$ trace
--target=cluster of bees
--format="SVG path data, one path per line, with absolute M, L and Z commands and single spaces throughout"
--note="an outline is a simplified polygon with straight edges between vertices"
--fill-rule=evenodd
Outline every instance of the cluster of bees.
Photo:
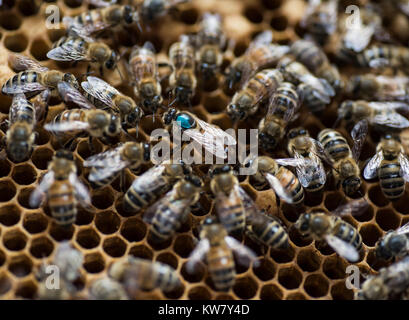
M 324 190 L 328 175 L 332 175 L 337 186 L 347 195 L 358 199 L 340 206 L 329 214 L 322 212 L 302 213 L 294 225 L 303 236 L 325 241 L 342 257 L 352 262 L 358 261 L 363 250 L 361 234 L 341 217 L 362 213 L 369 204 L 360 193 L 361 180 L 378 178 L 383 195 L 392 201 L 402 197 L 409 174 L 409 161 L 398 138 L 399 130 L 409 127 L 409 120 L 401 113 L 409 110 L 407 86 L 409 79 L 406 75 L 384 75 L 384 69 L 405 69 L 409 64 L 409 48 L 397 44 L 382 26 L 381 16 L 374 6 L 361 7 L 359 26 L 347 29 L 336 0 L 310 1 L 301 24 L 306 36 L 288 45 L 274 44 L 272 31 L 264 31 L 254 38 L 243 55 L 233 60 L 226 70 L 222 71 L 223 54 L 228 45 L 221 16 L 214 13 L 203 13 L 198 33 L 184 35 L 169 48 L 168 63 L 157 62 L 154 46 L 149 42 L 132 47 L 127 61 L 98 37 L 103 32 L 114 32 L 124 26 L 142 30 L 188 0 L 144 0 L 136 7 L 100 0 L 87 0 L 95 8 L 74 17 L 64 17 L 67 34 L 54 44 L 47 57 L 56 61 L 89 62 L 85 82 L 77 75 L 48 69 L 25 55 L 11 54 L 8 63 L 17 73 L 2 85 L 2 94 L 13 96 L 3 150 L 13 162 L 27 161 L 35 147 L 36 129 L 40 124 L 54 135 L 61 147 L 54 155 L 47 172 L 31 195 L 29 203 L 34 208 L 47 202 L 55 222 L 64 227 L 75 222 L 78 205 L 90 210 L 91 203 L 88 188 L 78 177 L 73 151 L 80 137 L 88 137 L 92 154 L 82 165 L 91 169 L 87 179 L 93 188 L 104 187 L 120 176 L 124 210 L 133 214 L 143 212 L 144 221 L 150 225 L 149 234 L 151 241 L 161 243 L 171 239 L 198 203 L 207 183 L 215 200 L 216 214 L 205 218 L 200 225 L 199 241 L 188 259 L 187 272 L 194 273 L 198 262 L 206 259 L 208 271 L 217 290 L 229 290 L 234 284 L 236 276 L 233 252 L 256 265 L 256 254 L 236 239 L 246 235 L 262 246 L 285 250 L 289 247 L 288 232 L 279 219 L 260 210 L 239 183 L 236 167 L 254 167 L 256 173 L 250 177 L 256 187 L 270 186 L 282 201 L 299 208 L 303 203 L 306 192 L 318 193 Z M 128 190 L 123 190 L 124 168 L 135 170 L 151 161 L 151 144 L 136 141 L 127 131 L 136 128 L 143 117 L 161 112 L 162 120 L 169 132 L 176 127 L 216 157 L 226 160 L 228 147 L 237 145 L 236 139 L 219 128 L 182 109 L 189 106 L 199 85 L 224 80 L 225 90 L 234 93 L 225 111 L 233 121 L 243 121 L 267 104 L 267 112 L 259 124 L 259 145 L 265 155 L 248 157 L 244 163 L 236 165 L 223 164 L 213 165 L 206 176 L 196 175 L 195 166 L 179 161 L 165 161 L 138 175 Z M 182 285 L 179 274 L 168 265 L 129 256 L 111 265 L 106 276 L 93 282 L 90 288 L 90 297 L 96 299 L 125 299 L 138 297 L 138 290 L 162 289 L 169 292 Z M 409 285 L 409 260 L 405 258 L 367 280 L 356 295 L 358 299 L 406 298 Z M 82 254 L 67 243 L 61 243 L 53 261 L 62 271 L 60 290 L 50 290 L 43 281 L 38 294 L 39 298 L 74 298 L 77 290 L 74 284 L 83 261 Z M 302 107 L 314 114 L 322 113 L 336 95 L 342 94 L 352 99 L 341 102 L 333 128 L 323 129 L 315 139 L 303 127 L 291 128 Z M 377 242 L 375 252 L 379 259 L 392 260 L 404 257 L 408 251 L 409 224 L 390 232 Z M 371 73 L 355 75 L 345 84 L 335 64 L 331 63 L 322 46 L 337 35 L 337 60 L 369 69 Z M 101 78 L 105 69 L 114 70 L 121 62 L 127 66 L 136 99 L 123 94 Z M 358 160 L 370 126 L 383 133 L 375 153 L 361 169 Z M 46 124 L 49 99 L 54 96 L 61 99 L 68 107 Z M 169 69 L 167 94 L 171 97 L 166 106 L 158 70 L 161 66 Z M 351 128 L 352 147 L 336 128 L 342 120 Z M 286 141 L 289 158 L 275 159 L 270 155 Z M 95 155 L 92 139 L 99 139 L 111 147 L 106 151 Z M 101 77 L 91 75 L 91 66 L 97 66 Z M 402 0 L 396 6 L 406 14 Z M 126 142 L 118 143 L 119 135 L 126 136 Z M 44 280 L 44 272 L 37 276 Z

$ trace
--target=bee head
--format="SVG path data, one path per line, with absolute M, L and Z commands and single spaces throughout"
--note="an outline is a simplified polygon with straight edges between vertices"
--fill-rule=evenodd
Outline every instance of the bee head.
M 338 110 L 338 117 L 341 118 L 342 118 L 348 121 L 351 120 L 351 119 L 353 115 L 353 105 L 354 105 L 353 101 L 349 100 L 343 102 Z
M 162 104 L 163 99 L 161 95 L 159 94 L 160 95 L 155 95 L 152 97 L 145 98 L 143 101 L 143 105 L 146 109 L 151 110 L 154 114 L 156 111 Z
M 205 80 L 206 81 L 208 81 L 214 78 L 216 73 L 217 67 L 217 65 L 216 64 L 204 63 L 204 62 L 200 64 L 200 72 Z
M 137 127 L 141 118 L 143 117 L 144 113 L 140 107 L 134 106 L 134 108 L 127 114 L 126 119 L 127 124 L 131 126 L 132 127 Z
M 346 178 L 342 183 L 342 187 L 346 195 L 351 195 L 358 191 L 361 185 L 361 180 L 359 177 L 355 176 L 353 176 Z
M 179 187 L 179 192 L 181 197 L 184 198 L 191 199 L 197 196 L 199 191 L 203 186 L 203 182 L 198 176 L 194 175 L 188 175 L 180 182 Z
M 246 114 L 238 104 L 229 104 L 228 108 L 227 106 L 227 111 L 228 115 L 232 118 L 233 121 L 237 121 L 242 120 L 246 117 Z
M 176 86 L 174 89 L 174 95 L 177 101 L 181 103 L 181 104 L 188 105 L 190 102 L 191 97 L 193 94 L 193 90 L 184 86 Z
M 63 81 L 64 81 L 68 83 L 73 87 L 78 90 L 80 86 L 76 78 L 73 74 L 69 73 L 65 73 L 63 76 Z
M 106 134 L 109 136 L 113 137 L 118 135 L 120 133 L 121 129 L 121 121 L 119 116 L 115 114 L 111 114 L 109 119 L 109 123 Z
M 118 60 L 119 60 L 119 58 L 117 54 L 113 51 L 112 50 L 110 57 L 106 60 L 105 65 L 106 68 L 110 70 L 115 68 Z
M 223 174 L 230 173 L 232 170 L 231 166 L 226 164 L 227 165 L 217 165 L 213 166 L 213 168 L 209 170 L 209 173 L 210 177 L 213 177 L 217 175 Z
M 177 109 L 173 108 L 170 108 L 168 111 L 163 114 L 163 118 L 162 118 L 165 125 L 169 125 L 176 117 L 177 113 Z
M 311 217 L 312 217 L 310 213 L 304 213 L 306 214 L 302 214 L 295 223 L 295 227 L 300 231 L 301 235 L 306 236 L 308 236 L 310 232 L 310 225 Z
M 307 132 L 304 128 L 300 127 L 299 128 L 295 128 L 290 130 L 287 136 L 288 136 L 288 139 L 293 139 L 299 136 L 303 136 L 307 134 Z
M 128 5 L 125 5 L 123 11 L 123 20 L 124 20 L 126 24 L 133 24 L 131 23 L 137 22 L 136 19 L 139 23 L 139 15 L 137 15 L 135 10 L 132 6 Z
M 61 149 L 56 151 L 54 156 L 55 158 L 64 159 L 71 161 L 73 161 L 74 160 L 73 153 L 70 151 L 63 149 Z

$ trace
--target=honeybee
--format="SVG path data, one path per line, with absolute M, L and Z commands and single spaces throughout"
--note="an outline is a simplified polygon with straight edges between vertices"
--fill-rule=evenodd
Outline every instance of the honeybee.
M 296 40 L 291 46 L 291 52 L 299 62 L 305 66 L 313 73 L 318 77 L 325 79 L 337 92 L 343 88 L 343 82 L 339 73 L 338 69 L 335 65 L 331 65 L 326 55 L 322 49 L 316 44 L 312 41 L 308 40 Z
M 90 298 L 97 300 L 128 300 L 129 298 L 125 289 L 122 284 L 115 280 L 106 276 L 93 281 L 90 287 Z
M 123 205 L 124 210 L 128 212 L 137 212 L 147 207 L 159 198 L 160 196 L 169 191 L 176 182 L 190 172 L 187 166 L 181 162 L 179 163 L 175 162 L 175 163 L 168 162 L 157 165 L 145 172 L 140 176 L 136 178 L 124 196 Z
M 259 122 L 259 135 L 260 143 L 263 149 L 270 151 L 274 150 L 283 137 L 288 123 L 292 120 L 299 109 L 300 105 L 300 98 L 294 85 L 288 82 L 282 82 L 271 97 L 266 116 Z
M 320 190 L 324 187 L 326 180 L 326 173 L 321 158 L 325 158 L 323 147 L 319 142 L 312 138 L 310 136 L 307 130 L 303 128 L 294 128 L 288 132 L 288 151 L 291 157 L 302 159 L 306 159 L 311 160 L 308 162 L 304 161 L 296 166 L 296 172 L 299 180 L 304 189 L 311 192 L 316 192 Z
M 199 199 L 201 190 L 203 186 L 202 180 L 198 177 L 194 175 L 188 175 L 174 185 L 173 189 L 167 193 L 164 197 L 146 210 L 144 216 L 144 221 L 150 224 L 150 237 L 153 242 L 162 242 L 172 237 L 176 230 L 178 230 L 183 222 L 187 218 L 191 206 L 195 204 Z
M 114 5 L 90 10 L 73 17 L 69 17 L 67 16 L 63 17 L 63 23 L 67 29 L 68 35 L 79 36 L 84 39 L 88 40 L 92 39 L 92 35 L 107 29 L 113 28 L 117 26 L 129 26 L 136 25 L 140 30 L 140 14 L 132 6 L 126 5 Z
M 409 77 L 401 76 L 388 76 L 369 74 L 353 76 L 350 80 L 346 89 L 347 92 L 353 96 L 368 100 L 389 101 L 408 101 L 409 94 L 407 87 L 409 84 Z
M 275 44 L 271 43 L 273 39 L 273 31 L 267 30 L 256 36 L 250 44 L 244 55 L 233 60 L 227 71 L 225 80 L 228 88 L 236 91 L 256 72 L 262 69 L 275 65 L 290 49 L 288 46 Z
M 398 139 L 387 133 L 381 140 L 376 149 L 377 153 L 369 160 L 363 172 L 364 179 L 372 179 L 378 176 L 381 189 L 386 198 L 393 200 L 400 198 L 404 194 L 405 188 L 405 181 L 409 181 L 409 161 L 405 154 L 404 150 Z
M 409 223 L 407 223 L 396 230 L 392 230 L 387 232 L 381 239 L 379 239 L 375 245 L 375 253 L 377 257 L 386 260 L 391 260 L 395 258 L 401 258 L 407 255 L 409 251 L 409 239 L 408 235 L 409 231 Z
M 332 165 L 332 171 L 338 188 L 341 185 L 344 192 L 348 196 L 353 194 L 358 191 L 361 185 L 360 170 L 357 162 L 368 131 L 368 124 L 366 120 L 360 120 L 354 127 L 351 133 L 351 136 L 354 142 L 353 151 L 349 146 L 347 140 L 338 132 L 332 129 L 323 129 L 318 135 L 318 140 L 323 147 L 327 158 Z
M 409 127 L 409 120 L 397 112 L 396 110 L 409 110 L 409 105 L 403 102 L 370 102 L 363 100 L 352 101 L 350 100 L 345 100 L 338 109 L 338 117 L 337 122 L 344 118 L 348 122 L 354 123 L 360 120 L 366 119 L 370 124 L 384 126 L 391 128 L 401 129 Z
M 232 250 L 236 252 L 240 258 L 247 258 L 252 261 L 256 259 L 255 253 L 232 237 L 228 236 L 226 229 L 219 223 L 216 217 L 210 216 L 203 220 L 200 235 L 200 240 L 196 247 L 189 256 L 186 266 L 188 273 L 194 273 L 195 265 L 201 260 L 206 257 L 211 278 L 217 290 L 228 290 L 234 285 L 236 274 Z
M 190 43 L 189 37 L 185 35 L 182 35 L 179 42 L 173 43 L 169 50 L 169 59 L 172 72 L 169 78 L 169 89 L 167 89 L 173 93 L 174 101 L 170 104 L 171 106 L 174 102 L 178 102 L 184 105 L 191 105 L 190 99 L 194 96 L 197 85 L 197 80 L 195 76 L 195 51 L 193 47 Z
M 146 143 L 127 142 L 122 144 L 121 144 L 115 148 L 92 156 L 86 159 L 83 163 L 84 167 L 92 167 L 88 177 L 88 178 L 95 189 L 109 184 L 122 173 L 125 168 L 135 169 L 139 167 L 141 164 L 150 160 L 150 145 Z
M 199 31 L 196 38 L 197 44 L 199 47 L 196 57 L 198 64 L 198 70 L 204 82 L 207 82 L 215 78 L 220 69 L 221 63 L 222 65 L 223 56 L 221 51 L 227 41 L 223 32 L 222 20 L 220 14 L 213 14 L 206 12 L 203 15 Z
M 104 66 L 110 70 L 114 69 L 117 65 L 119 57 L 109 46 L 102 42 L 96 42 L 90 39 L 86 40 L 77 36 L 70 36 L 66 37 L 64 36 L 54 43 L 52 49 L 47 54 L 47 58 L 58 61 L 88 61 L 92 63 L 96 63 L 100 68 L 100 72 L 102 75 Z
M 273 159 L 267 156 L 260 156 L 256 158 L 245 160 L 246 166 L 256 166 L 257 170 L 255 174 L 251 177 L 254 181 L 257 187 L 262 187 L 268 183 L 278 196 L 287 203 L 297 205 L 302 203 L 304 199 L 304 190 L 298 179 L 293 172 L 283 166 L 297 166 L 301 165 L 305 162 L 310 162 L 306 159 L 295 159 L 291 158 L 277 159 Z
M 131 127 L 137 128 L 141 118 L 143 117 L 144 113 L 142 109 L 138 107 L 132 98 L 121 93 L 106 82 L 96 77 L 88 76 L 86 81 L 82 82 L 81 85 L 85 91 L 85 95 L 92 104 L 100 108 L 110 108 L 119 113 L 124 123 Z
M 301 20 L 300 25 L 307 30 L 307 32 L 314 36 L 314 37 L 318 42 L 323 43 L 327 37 L 335 32 L 337 28 L 338 14 L 338 0 L 330 0 L 326 1 L 320 0 L 309 0 L 307 8 L 304 14 L 304 18 Z
M 284 80 L 283 76 L 279 70 L 273 69 L 264 69 L 253 76 L 245 83 L 240 91 L 236 92 L 231 101 L 227 107 L 227 113 L 234 121 L 239 120 L 245 120 L 249 115 L 253 115 L 257 110 L 260 103 L 270 98 Z
M 325 79 L 316 77 L 302 64 L 287 57 L 283 57 L 278 63 L 277 67 L 283 75 L 285 80 L 299 86 L 298 87 L 299 91 L 302 93 L 303 101 L 310 109 L 313 112 L 321 111 L 326 105 L 330 103 L 331 99 L 335 94 L 335 92 L 331 85 Z
M 330 247 L 341 256 L 352 262 L 358 261 L 359 257 L 359 252 L 362 247 L 362 238 L 358 231 L 353 226 L 341 219 L 341 216 L 344 216 L 350 213 L 353 215 L 360 214 L 369 205 L 366 201 L 361 199 L 361 200 L 352 201 L 339 207 L 330 213 L 331 215 L 321 212 L 309 213 L 305 213 L 300 216 L 294 225 L 304 237 L 310 236 L 315 240 L 326 240 Z
M 407 16 L 409 16 L 409 2 L 406 0 L 394 0 L 395 5 L 399 8 L 399 10 Z
M 138 98 L 143 107 L 155 113 L 156 111 L 162 104 L 163 99 L 161 93 L 161 86 L 159 78 L 154 46 L 149 42 L 145 42 L 144 47 L 134 46 L 130 55 L 129 64 L 133 78 L 134 83 L 135 81 L 134 92 Z
M 135 289 L 140 289 L 145 291 L 149 291 L 158 288 L 165 292 L 171 291 L 181 286 L 181 282 L 178 274 L 174 268 L 160 262 L 153 262 L 149 260 L 128 256 L 112 264 L 109 270 L 109 275 L 114 279 L 122 283 L 126 290 L 132 296 Z
M 6 134 L 4 142 L 6 143 L 6 151 L 9 158 L 16 162 L 21 162 L 28 159 L 32 153 L 35 140 L 37 134 L 34 130 L 36 123 L 36 111 L 33 105 L 26 98 L 24 94 L 20 93 L 15 95 L 14 95 L 9 114 L 9 127 Z
M 49 206 L 53 217 L 58 225 L 65 226 L 69 226 L 75 221 L 77 213 L 77 205 L 78 203 L 87 208 L 91 203 L 89 193 L 86 187 L 77 177 L 77 170 L 72 153 L 66 150 L 57 150 L 48 166 L 48 171 L 43 177 L 41 182 L 30 195 L 29 203 L 31 207 L 38 207 L 46 194 Z
M 143 0 L 140 10 L 140 14 L 144 22 L 149 23 L 155 20 L 164 15 L 171 9 L 176 7 L 181 4 L 190 2 L 192 0 Z
M 224 145 L 231 146 L 237 144 L 236 139 L 215 125 L 209 124 L 191 113 L 185 111 L 181 112 L 174 108 L 170 108 L 164 113 L 162 118 L 165 126 L 173 125 L 173 128 L 177 130 L 181 130 L 181 133 L 192 139 L 204 147 L 209 152 L 223 159 L 227 158 L 227 154 L 224 148 Z
M 18 54 L 11 54 L 9 57 L 9 63 L 14 71 L 21 71 L 5 82 L 2 87 L 2 93 L 6 95 L 14 95 L 18 93 L 31 93 L 31 94 L 46 90 L 50 90 L 54 94 L 57 87 L 60 82 L 65 81 L 75 88 L 79 89 L 79 85 L 74 75 L 69 73 L 64 73 L 57 70 L 50 70 L 37 62 L 26 56 Z
M 386 268 L 382 268 L 379 272 L 379 274 L 374 276 L 370 276 L 363 284 L 361 289 L 355 294 L 355 299 L 360 300 L 384 300 L 395 299 L 407 291 L 409 284 L 409 257 L 406 257 L 400 261 L 393 264 Z
M 356 56 L 357 61 L 360 66 L 374 68 L 374 69 L 387 67 L 396 68 L 405 68 L 409 66 L 409 49 L 405 47 L 401 46 L 381 44 L 382 45 L 372 45 L 367 48 Z

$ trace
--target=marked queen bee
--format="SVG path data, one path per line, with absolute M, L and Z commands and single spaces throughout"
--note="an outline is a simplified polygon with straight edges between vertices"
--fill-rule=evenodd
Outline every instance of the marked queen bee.
M 194 273 L 196 264 L 205 257 L 207 262 L 210 275 L 213 282 L 217 290 L 223 291 L 228 290 L 234 285 L 236 274 L 232 250 L 236 252 L 240 260 L 244 258 L 250 259 L 250 261 L 256 260 L 256 255 L 248 248 L 232 237 L 228 236 L 227 232 L 221 223 L 219 223 L 216 217 L 207 217 L 202 223 L 202 227 L 200 233 L 200 240 L 196 247 L 189 256 L 186 266 L 188 273 Z
M 36 207 L 41 203 L 46 195 L 51 213 L 58 225 L 65 226 L 69 226 L 75 221 L 77 214 L 77 203 L 88 209 L 91 203 L 89 193 L 86 187 L 77 177 L 77 170 L 72 153 L 66 150 L 60 150 L 55 152 L 52 160 L 48 166 L 48 171 L 43 177 L 40 184 L 34 190 L 30 196 L 29 203 L 32 208 Z
M 383 237 L 379 239 L 375 245 L 375 253 L 377 257 L 386 260 L 390 260 L 406 256 L 409 252 L 409 223 L 405 224 L 396 230 L 391 230 L 386 233 Z
M 310 236 L 315 240 L 326 240 L 330 247 L 341 256 L 352 262 L 355 262 L 359 260 L 359 252 L 362 247 L 362 239 L 360 234 L 353 226 L 341 219 L 341 217 L 349 214 L 356 215 L 361 214 L 368 205 L 366 201 L 361 199 L 350 202 L 337 208 L 328 215 L 322 212 L 317 212 L 305 213 L 300 216 L 294 225 L 304 237 Z

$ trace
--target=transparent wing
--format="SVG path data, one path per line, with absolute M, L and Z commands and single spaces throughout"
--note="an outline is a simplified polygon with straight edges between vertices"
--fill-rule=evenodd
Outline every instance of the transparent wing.
M 320 78 L 318 78 L 309 73 L 305 73 L 301 74 L 295 74 L 296 77 L 303 83 L 307 84 L 313 88 L 314 90 L 318 91 L 319 96 L 324 98 L 330 96 L 334 96 L 335 92 L 331 85 L 324 79 Z
M 22 93 L 21 93 L 14 95 L 13 98 L 9 113 L 9 117 L 10 125 L 14 123 L 17 119 L 19 113 L 24 110 L 26 106 L 26 105 L 30 103 L 27 101 L 26 96 Z
M 91 104 L 88 99 L 87 99 L 76 89 L 66 82 L 60 82 L 58 85 L 58 90 L 61 96 L 65 103 L 70 102 L 71 102 L 85 109 L 95 109 L 94 105 Z
M 143 192 L 150 192 L 156 190 L 162 186 L 166 185 L 167 181 L 162 175 L 165 170 L 165 166 L 159 165 L 150 169 L 140 176 L 136 178 L 132 185 L 132 188 L 138 191 Z
M 386 111 L 388 112 L 383 112 L 374 116 L 371 120 L 371 122 L 382 125 L 388 126 L 394 128 L 405 128 L 409 127 L 409 120 L 407 119 L 403 116 L 398 113 L 391 111 Z
M 86 0 L 85 2 L 95 7 L 100 8 L 104 7 L 108 7 L 117 3 L 119 1 L 115 0 L 111 0 L 107 1 L 103 0 Z
M 371 101 L 373 102 L 368 102 L 368 105 L 373 109 L 380 111 L 386 111 L 401 110 L 408 111 L 409 109 L 409 104 L 405 103 L 406 102 L 392 101 L 385 101 L 379 102 Z M 390 78 L 389 81 L 391 81 Z
M 222 139 L 215 139 L 215 137 L 210 134 L 206 134 L 208 132 L 202 133 L 198 130 L 194 129 L 188 129 L 183 132 L 183 134 L 185 134 L 192 139 L 204 147 L 206 150 L 220 158 L 224 158 L 223 159 L 227 158 L 227 154 L 224 147 L 224 143 Z
M 164 197 L 163 197 L 157 201 L 152 205 L 145 210 L 143 217 L 143 221 L 147 223 L 151 224 L 154 217 L 155 217 L 156 213 L 161 211 L 162 207 L 166 205 L 166 203 L 169 203 L 170 199 L 172 199 L 175 193 L 175 192 L 174 188 L 166 193 Z
M 13 70 L 18 71 L 23 71 L 28 70 L 40 72 L 45 72 L 49 70 L 48 68 L 43 66 L 38 62 L 24 55 L 20 54 L 10 54 L 8 59 L 10 65 Z
M 106 82 L 96 77 L 91 76 L 90 75 L 85 83 L 85 81 L 81 83 L 82 88 L 89 94 L 96 98 L 108 106 L 112 107 L 113 103 L 110 93 L 117 95 L 120 93 L 113 87 Z
M 309 157 L 309 162 L 304 161 L 299 165 L 296 166 L 297 176 L 300 182 L 303 187 L 308 187 L 314 179 L 317 179 L 320 184 L 325 184 L 326 180 L 326 174 L 322 163 L 318 157 L 313 154 Z M 297 158 L 304 159 L 300 154 L 293 155 Z
M 355 160 L 358 160 L 364 143 L 368 132 L 368 122 L 366 119 L 359 121 L 353 128 L 351 132 L 351 136 L 354 142 L 353 148 L 352 150 L 353 156 Z
M 331 214 L 338 216 L 343 216 L 351 214 L 352 216 L 356 216 L 362 214 L 369 205 L 367 201 L 364 199 L 358 199 L 360 200 L 349 201 L 349 202 L 345 204 L 340 206 L 331 212 Z
M 405 224 L 399 228 L 395 231 L 398 234 L 408 234 L 409 232 L 409 222 Z
M 384 58 L 377 58 L 370 60 L 368 64 L 370 68 L 382 68 L 386 67 L 390 65 L 390 61 L 388 59 Z
M 275 159 L 275 161 L 279 164 L 283 166 L 292 166 L 294 167 L 302 165 L 310 165 L 312 161 L 303 157 L 299 157 L 297 158 L 287 158 Z
M 246 217 L 251 216 L 252 216 L 258 212 L 259 211 L 254 201 L 240 185 L 236 185 L 235 187 L 236 191 L 240 196 L 245 211 Z
M 230 236 L 228 236 L 224 238 L 226 242 L 229 247 L 238 254 L 240 259 L 246 258 L 250 259 L 250 261 L 256 262 L 256 258 L 257 258 L 256 254 L 250 249 L 244 245 L 242 244 L 234 238 Z
M 248 50 L 250 50 L 258 46 L 270 44 L 273 40 L 273 32 L 270 30 L 266 30 L 257 35 L 251 42 L 249 46 Z
M 52 171 L 48 171 L 43 177 L 40 184 L 33 191 L 30 195 L 29 202 L 30 207 L 34 208 L 38 206 L 44 198 L 45 194 L 54 182 L 54 172 Z
M 28 83 L 22 83 L 18 84 L 16 83 L 10 86 L 3 86 L 1 91 L 5 94 L 12 95 L 20 93 L 30 92 L 37 91 L 42 91 L 47 89 L 46 87 L 41 84 L 37 82 L 32 82 Z
M 87 58 L 87 54 L 85 50 L 79 50 L 78 46 L 73 46 L 72 43 L 68 42 L 58 47 L 52 49 L 47 53 L 47 57 L 50 59 L 58 61 L 78 61 L 83 60 Z
M 77 173 L 71 173 L 69 176 L 69 180 L 74 187 L 75 189 L 76 197 L 80 200 L 81 204 L 86 205 L 84 206 L 89 207 L 91 204 L 91 200 L 88 189 L 87 188 L 78 178 L 76 174 Z
M 68 29 L 68 33 L 71 35 L 76 35 L 81 37 L 88 41 L 93 39 L 89 36 L 92 34 L 96 32 L 98 32 L 110 27 L 112 25 L 101 20 L 89 22 L 87 22 L 84 24 L 79 23 L 73 18 L 75 17 L 69 17 L 65 16 L 67 17 L 63 17 L 63 23 L 66 27 Z
M 399 162 L 401 166 L 401 172 L 404 179 L 409 182 L 409 161 L 407 157 L 402 153 L 400 153 L 399 156 Z
M 210 245 L 208 239 L 201 239 L 189 256 L 188 261 L 186 264 L 186 268 L 187 272 L 192 273 L 194 273 L 196 264 L 203 259 L 206 254 L 210 248 Z
M 377 175 L 377 170 L 380 165 L 380 164 L 383 159 L 383 153 L 384 152 L 380 151 L 374 155 L 367 164 L 363 172 L 363 175 L 365 179 L 372 179 L 376 177 Z
M 53 123 L 48 123 L 44 125 L 44 128 L 49 131 L 60 132 L 67 131 L 82 130 L 86 130 L 89 128 L 89 124 L 87 122 L 77 121 L 71 121 L 67 122 Z
M 196 118 L 196 120 L 198 124 L 204 131 L 217 139 L 222 139 L 223 142 L 227 145 L 236 145 L 237 143 L 236 139 L 217 126 L 209 124 L 206 122 L 198 118 Z
M 286 202 L 290 204 L 293 203 L 293 200 L 290 193 L 286 190 L 285 189 L 280 182 L 274 175 L 267 173 L 266 176 L 266 178 L 270 185 L 280 198 Z
M 339 238 L 332 235 L 328 235 L 325 237 L 328 243 L 333 249 L 336 252 L 341 256 L 348 260 L 348 261 L 355 262 L 359 260 L 359 252 L 350 244 L 344 241 Z

